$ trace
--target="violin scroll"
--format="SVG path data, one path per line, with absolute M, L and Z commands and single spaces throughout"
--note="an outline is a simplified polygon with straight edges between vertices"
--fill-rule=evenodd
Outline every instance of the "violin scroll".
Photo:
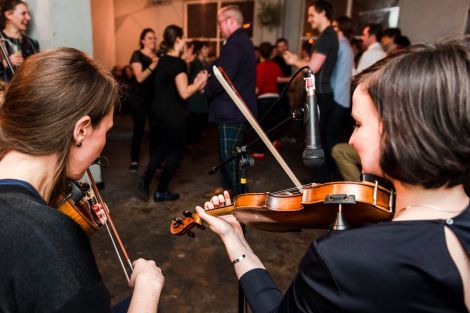
M 195 213 L 185 210 L 182 214 L 186 217 L 183 219 L 179 217 L 175 217 L 172 221 L 170 228 L 170 233 L 173 235 L 182 236 L 186 234 L 191 237 L 195 237 L 195 234 L 190 230 L 195 227 L 203 230 L 206 228 L 202 225 L 202 221 L 197 213 Z

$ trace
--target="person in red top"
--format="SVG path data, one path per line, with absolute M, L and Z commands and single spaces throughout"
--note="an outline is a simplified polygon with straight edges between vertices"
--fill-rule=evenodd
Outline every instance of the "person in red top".
M 256 67 L 256 84 L 258 111 L 259 122 L 264 130 L 266 132 L 276 126 L 282 119 L 279 103 L 274 103 L 279 96 L 278 83 L 282 83 L 287 82 L 290 78 L 286 78 L 278 64 L 271 60 L 272 53 L 274 47 L 268 42 L 264 42 L 259 45 L 260 61 Z M 276 132 L 268 135 L 268 136 L 278 149 L 280 145 L 280 140 L 275 140 L 277 136 Z M 256 159 L 264 159 L 264 153 L 261 152 L 261 148 L 257 148 L 258 151 L 251 155 Z

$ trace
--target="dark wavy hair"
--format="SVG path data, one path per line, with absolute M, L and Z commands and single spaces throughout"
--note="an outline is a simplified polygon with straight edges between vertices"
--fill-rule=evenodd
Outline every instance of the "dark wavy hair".
M 325 13 L 326 18 L 330 21 L 333 19 L 334 10 L 332 4 L 327 1 L 319 0 L 318 0 L 309 4 L 308 7 L 314 7 L 315 11 L 318 13 L 320 13 L 324 11 Z
M 163 39 L 161 43 L 160 44 L 160 50 L 165 54 L 171 49 L 173 48 L 177 38 L 182 38 L 183 36 L 183 29 L 180 27 L 176 25 L 170 25 L 165 28 L 163 35 Z
M 4 1 L 0 1 L 0 29 L 2 30 L 5 28 L 6 24 L 6 19 L 5 14 L 7 11 L 14 10 L 18 4 L 23 4 L 27 6 L 29 5 L 24 1 L 20 0 L 2 0 Z
M 459 42 L 435 44 L 420 44 L 386 58 L 360 74 L 360 78 L 355 78 L 355 83 L 363 84 L 376 105 L 382 124 L 380 165 L 386 175 L 399 181 L 413 185 L 421 185 L 426 188 L 450 187 L 463 184 L 468 190 L 470 179 L 470 49 Z
M 143 41 L 147 33 L 152 32 L 150 33 L 155 33 L 153 29 L 151 28 L 145 28 L 141 33 L 139 39 L 139 43 L 140 49 L 143 49 L 144 48 L 144 44 L 143 46 L 142 39 Z

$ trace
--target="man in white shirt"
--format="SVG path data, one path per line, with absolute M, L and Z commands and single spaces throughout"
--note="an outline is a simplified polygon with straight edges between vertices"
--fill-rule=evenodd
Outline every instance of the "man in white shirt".
M 363 30 L 362 37 L 362 45 L 366 50 L 361 57 L 355 72 L 355 74 L 359 73 L 373 64 L 386 56 L 385 52 L 380 44 L 380 41 L 382 33 L 382 27 L 378 24 L 371 23 L 366 25 Z

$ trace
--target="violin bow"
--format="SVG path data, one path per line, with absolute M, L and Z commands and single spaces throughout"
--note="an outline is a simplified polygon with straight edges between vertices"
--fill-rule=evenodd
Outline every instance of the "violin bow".
M 89 179 L 94 193 L 97 198 L 99 204 L 101 205 L 102 209 L 106 216 L 107 220 L 104 224 L 107 230 L 112 243 L 121 266 L 128 282 L 130 280 L 128 272 L 125 266 L 125 261 L 130 269 L 131 274 L 134 269 L 131 261 L 126 250 L 111 218 L 109 209 L 103 200 L 100 192 L 91 173 L 90 169 L 87 169 L 87 175 Z M 109 226 L 107 225 L 109 220 Z M 118 252 L 120 248 L 121 252 Z M 112 230 L 111 233 L 110 226 Z
M 224 89 L 241 112 L 250 124 L 267 147 L 274 157 L 291 180 L 299 191 L 302 193 L 304 189 L 298 179 L 294 174 L 277 150 L 273 145 L 256 120 L 246 104 L 240 95 L 230 79 L 222 67 L 213 66 L 213 71 L 215 76 Z

